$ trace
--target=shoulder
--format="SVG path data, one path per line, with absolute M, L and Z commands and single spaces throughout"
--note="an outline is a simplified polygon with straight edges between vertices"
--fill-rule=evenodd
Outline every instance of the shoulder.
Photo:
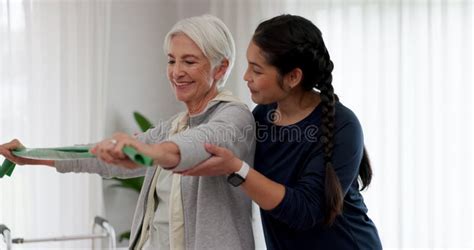
M 208 116 L 216 116 L 229 115 L 233 116 L 238 115 L 243 115 L 245 116 L 250 115 L 251 117 L 251 112 L 246 104 L 242 103 L 243 102 L 229 101 L 221 101 L 219 102 L 212 106 L 214 107 L 209 108 L 208 112 L 206 112 Z
M 336 122 L 336 139 L 343 140 L 348 140 L 353 141 L 357 144 L 363 143 L 363 132 L 362 127 L 355 113 L 350 109 L 338 101 L 336 104 L 336 118 L 335 116 Z
M 235 101 L 218 101 L 214 106 L 215 110 L 217 110 L 220 112 L 232 112 L 237 110 L 241 110 L 247 112 L 247 113 L 251 113 L 247 105 L 241 102 Z
M 359 120 L 354 112 L 350 109 L 338 101 L 336 104 L 336 109 L 335 111 L 336 115 L 335 119 L 336 119 L 336 127 L 338 127 L 337 125 L 344 125 L 350 123 L 360 126 L 360 124 Z
M 214 121 L 223 122 L 231 124 L 240 124 L 245 125 L 250 123 L 254 124 L 254 119 L 251 112 L 246 104 L 241 102 L 233 101 L 220 101 L 208 108 L 208 110 L 203 114 L 205 118 L 202 122 L 209 121 Z

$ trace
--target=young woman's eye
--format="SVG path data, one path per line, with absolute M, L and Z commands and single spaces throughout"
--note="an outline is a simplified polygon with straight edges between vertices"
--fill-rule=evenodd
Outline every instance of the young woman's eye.
M 252 66 L 254 67 L 251 67 L 253 73 L 257 75 L 261 75 L 263 73 L 260 67 Z

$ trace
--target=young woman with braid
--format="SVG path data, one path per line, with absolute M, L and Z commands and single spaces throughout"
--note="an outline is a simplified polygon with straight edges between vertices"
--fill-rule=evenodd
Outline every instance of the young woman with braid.
M 267 249 L 382 249 L 381 243 L 375 225 L 367 215 L 367 210 L 360 192 L 370 184 L 372 173 L 371 167 L 365 150 L 361 125 L 353 112 L 337 100 L 332 84 L 332 75 L 333 65 L 319 29 L 308 20 L 298 16 L 282 15 L 263 22 L 258 26 L 247 50 L 248 68 L 244 77 L 247 82 L 254 102 L 259 104 L 253 112 L 257 125 L 257 147 L 253 169 L 227 149 L 207 144 L 205 149 L 214 156 L 183 175 L 216 175 L 229 174 L 228 180 L 234 185 L 239 187 L 260 206 Z

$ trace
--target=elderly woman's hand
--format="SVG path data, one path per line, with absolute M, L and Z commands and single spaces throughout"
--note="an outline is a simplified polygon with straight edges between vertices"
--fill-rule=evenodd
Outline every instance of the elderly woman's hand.
M 115 133 L 111 138 L 103 140 L 96 145 L 90 152 L 95 155 L 101 160 L 109 164 L 119 165 L 128 168 L 132 169 L 140 167 L 139 165 L 129 159 L 123 152 L 123 147 L 128 146 L 134 147 L 139 152 L 148 145 L 142 143 L 136 139 L 124 133 Z
M 28 159 L 26 159 L 14 156 L 11 152 L 12 150 L 24 148 L 24 147 L 19 140 L 15 139 L 7 143 L 0 145 L 0 155 L 2 155 L 7 159 L 19 165 L 29 164 L 27 162 Z
M 45 165 L 54 166 L 54 161 L 48 160 L 39 160 L 29 159 L 18 157 L 12 154 L 11 151 L 18 149 L 25 148 L 22 144 L 18 139 L 15 139 L 7 143 L 0 145 L 0 155 L 3 155 L 5 158 L 18 165 Z
M 242 165 L 242 161 L 234 156 L 233 152 L 225 148 L 209 144 L 205 144 L 206 151 L 213 155 L 210 158 L 203 162 L 190 169 L 183 172 L 180 174 L 187 176 L 213 176 L 228 175 L 239 170 Z

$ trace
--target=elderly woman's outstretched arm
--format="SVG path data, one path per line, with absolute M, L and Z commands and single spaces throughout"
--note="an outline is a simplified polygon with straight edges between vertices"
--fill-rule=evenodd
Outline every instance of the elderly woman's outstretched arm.
M 84 159 L 65 161 L 58 161 L 54 162 L 54 166 L 58 172 L 65 173 L 73 172 L 78 173 L 95 173 L 105 178 L 111 178 L 115 177 L 120 178 L 132 178 L 146 175 L 146 167 L 129 168 L 125 168 L 120 165 L 109 162 L 105 162 L 99 159 L 95 158 L 93 159 Z M 145 143 L 151 143 L 160 141 L 167 137 L 167 133 L 169 128 L 166 123 L 157 124 L 157 127 L 150 129 L 143 133 L 136 135 L 135 140 Z M 111 139 L 107 139 L 99 143 L 109 143 L 110 145 Z
M 180 172 L 185 171 L 202 162 L 211 156 L 204 147 L 205 143 L 209 143 L 227 148 L 233 151 L 237 155 L 242 156 L 252 152 L 255 146 L 255 125 L 252 114 L 244 104 L 230 102 L 218 106 L 219 111 L 212 112 L 208 121 L 199 125 L 173 135 L 159 143 L 155 144 L 150 144 L 144 143 L 125 134 L 115 134 L 113 138 L 117 143 L 113 145 L 109 142 L 105 141 L 98 145 L 93 151 L 99 158 L 108 163 L 127 167 L 132 169 L 139 168 L 136 164 L 128 160 L 123 154 L 121 150 L 124 146 L 132 146 L 139 152 L 153 158 L 154 164 L 176 172 Z

